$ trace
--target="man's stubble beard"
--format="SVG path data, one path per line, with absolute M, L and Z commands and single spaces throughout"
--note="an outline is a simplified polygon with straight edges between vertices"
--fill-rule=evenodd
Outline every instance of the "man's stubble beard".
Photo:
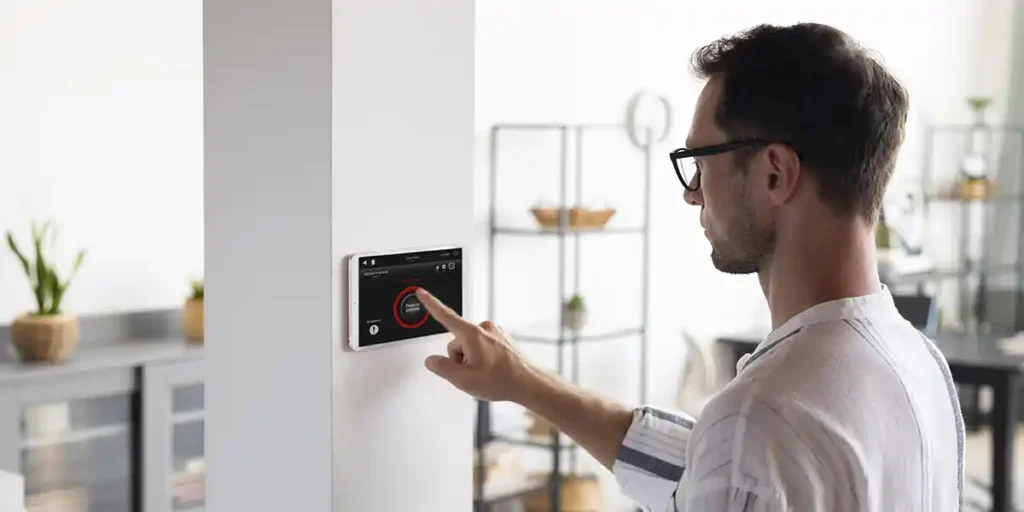
M 742 275 L 759 272 L 773 251 L 775 238 L 773 229 L 761 227 L 757 222 L 756 217 L 749 201 L 741 201 L 737 204 L 744 205 L 738 213 L 726 239 L 716 242 L 712 241 L 711 259 L 715 268 L 724 273 Z

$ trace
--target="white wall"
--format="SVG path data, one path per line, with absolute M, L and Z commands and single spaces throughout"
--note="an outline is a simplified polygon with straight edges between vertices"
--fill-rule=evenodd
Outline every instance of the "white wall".
M 414 0 L 334 1 L 334 113 L 334 262 L 356 252 L 452 244 L 467 245 L 472 242 L 473 196 L 473 101 L 474 3 L 470 0 L 423 2 Z M 472 509 L 473 401 L 424 369 L 423 362 L 428 354 L 444 353 L 445 341 L 336 354 L 334 372 L 334 511 L 463 511 Z M 334 346 L 340 346 L 346 309 L 335 286 L 335 311 L 342 312 L 334 326 Z M 472 319 L 474 310 L 467 306 L 465 314 Z M 471 272 L 463 276 L 473 282 Z
M 61 226 L 60 252 L 62 268 L 68 269 L 78 248 L 88 249 L 86 260 L 65 301 L 66 310 L 84 314 L 180 306 L 189 291 L 189 280 L 203 275 L 202 167 L 203 131 L 201 0 L 97 0 L 86 2 L 8 0 L 0 3 L 0 170 L 0 230 L 12 229 L 25 246 L 29 243 L 29 219 L 52 220 Z M 26 278 L 5 244 L 0 253 L 0 325 L 33 306 Z
M 674 0 L 615 2 L 522 0 L 518 2 L 480 1 L 477 14 L 477 240 L 485 248 L 489 180 L 487 170 L 488 129 L 493 123 L 541 121 L 558 122 L 616 121 L 622 118 L 628 97 L 641 88 L 665 94 L 675 106 L 677 128 L 655 155 L 653 207 L 651 321 L 652 344 L 650 402 L 672 404 L 683 352 L 679 334 L 682 328 L 706 337 L 721 331 L 768 327 L 767 310 L 755 278 L 723 275 L 714 270 L 708 258 L 709 247 L 700 230 L 695 209 L 687 207 L 665 153 L 683 144 L 700 83 L 690 77 L 690 52 L 716 38 L 762 22 L 785 24 L 801 21 L 816 21 L 836 25 L 878 52 L 910 91 L 912 105 L 907 137 L 895 184 L 915 183 L 922 164 L 924 127 L 930 123 L 968 122 L 971 114 L 964 101 L 968 95 L 991 94 L 997 98 L 994 119 L 1004 109 L 1010 48 L 1009 29 L 1014 0 L 976 0 L 832 2 L 782 1 L 681 2 Z M 553 270 L 557 264 L 554 242 L 518 241 L 500 242 L 498 321 L 557 316 Z M 506 166 L 499 189 L 499 214 L 508 221 L 529 227 L 532 221 L 527 210 L 536 198 L 557 199 L 555 138 L 521 137 L 514 140 L 518 153 L 505 153 Z M 600 316 L 613 314 L 639 295 L 636 284 L 606 283 L 628 272 L 637 252 L 629 245 L 595 241 L 586 250 L 584 289 Z M 636 350 L 627 339 L 608 349 L 584 345 L 583 382 L 624 400 L 635 400 Z M 639 207 L 624 193 L 633 191 L 634 167 L 624 166 L 625 142 L 610 140 L 587 154 L 598 181 L 624 184 L 625 192 L 612 198 L 630 217 Z M 584 197 L 597 202 L 611 187 L 598 183 Z M 480 278 L 477 287 L 479 309 L 487 303 L 486 279 Z M 553 352 L 531 348 L 530 354 L 553 363 Z M 508 177 L 524 173 L 526 182 L 516 186 Z M 480 277 L 487 270 L 484 254 L 477 261 Z M 515 284 L 528 279 L 537 292 Z
M 336 343 L 332 334 L 338 311 L 333 303 L 337 263 L 332 254 L 333 224 L 331 2 L 323 0 L 225 0 L 204 3 L 205 205 L 206 325 L 206 397 L 207 507 L 211 510 L 332 510 L 332 370 Z

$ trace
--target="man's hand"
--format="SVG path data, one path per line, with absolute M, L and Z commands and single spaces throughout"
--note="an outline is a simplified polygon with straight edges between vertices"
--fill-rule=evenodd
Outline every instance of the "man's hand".
M 588 392 L 562 380 L 557 376 L 529 364 L 501 329 L 490 321 L 477 325 L 464 319 L 424 290 L 419 288 L 417 295 L 430 313 L 455 336 L 447 348 L 448 356 L 430 356 L 426 361 L 426 368 L 482 401 L 513 401 L 544 418 L 583 447 L 605 466 L 611 468 L 632 420 L 632 410 Z
M 422 288 L 417 290 L 417 296 L 434 318 L 456 337 L 447 346 L 448 356 L 437 355 L 428 357 L 425 364 L 429 370 L 448 381 L 461 390 L 481 400 L 523 402 L 526 390 L 537 377 L 536 373 L 500 327 L 489 321 L 477 325 L 465 320 Z

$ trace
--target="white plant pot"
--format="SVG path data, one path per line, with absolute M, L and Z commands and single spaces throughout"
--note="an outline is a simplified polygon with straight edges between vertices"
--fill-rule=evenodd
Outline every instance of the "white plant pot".
M 579 331 L 582 330 L 586 323 L 587 319 L 587 310 L 572 309 L 565 307 L 563 313 L 563 322 L 565 327 L 575 331 Z
M 891 285 L 898 276 L 898 269 L 896 264 L 894 251 L 890 249 L 880 249 L 876 249 L 876 256 L 880 281 L 885 284 Z

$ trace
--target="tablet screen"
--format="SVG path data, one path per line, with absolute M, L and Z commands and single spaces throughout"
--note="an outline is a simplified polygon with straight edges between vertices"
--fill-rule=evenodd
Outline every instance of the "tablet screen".
M 424 288 L 461 315 L 463 307 L 462 256 L 460 249 L 447 249 L 361 257 L 357 263 L 359 268 L 358 318 L 360 345 L 364 347 L 446 332 L 445 328 L 430 316 L 414 292 L 418 288 Z

